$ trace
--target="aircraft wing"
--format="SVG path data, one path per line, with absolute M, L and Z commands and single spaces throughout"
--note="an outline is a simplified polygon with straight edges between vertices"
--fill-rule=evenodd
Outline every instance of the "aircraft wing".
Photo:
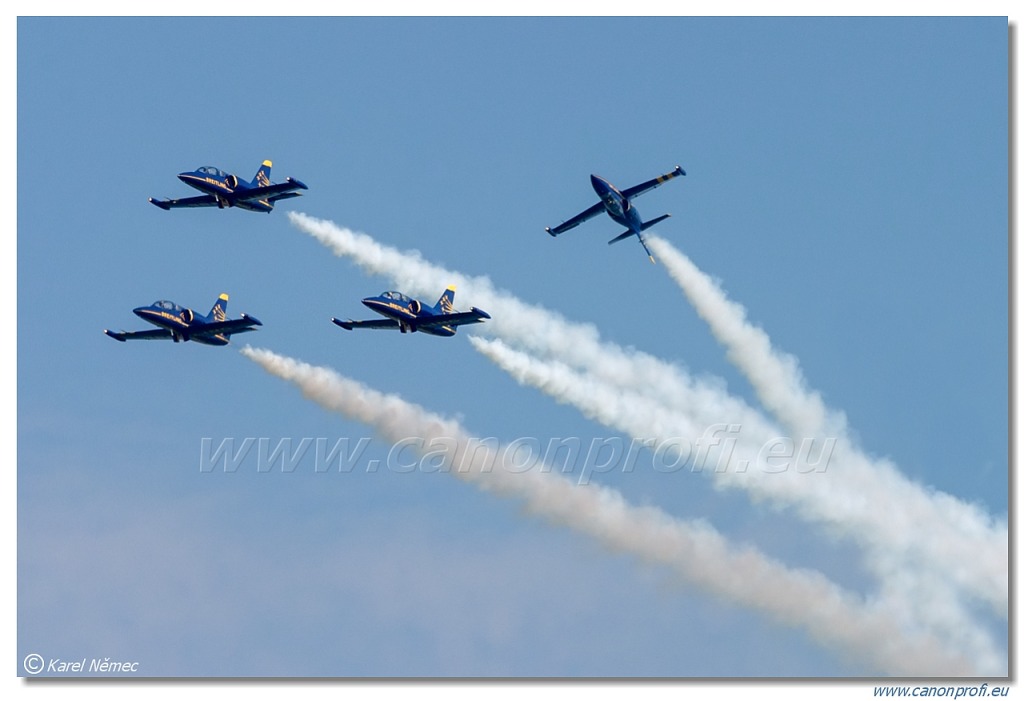
M 189 333 L 193 337 L 200 337 L 221 334 L 229 335 L 251 331 L 256 331 L 255 327 L 263 325 L 260 321 L 254 317 L 243 314 L 241 318 L 209 323 L 205 324 L 200 328 Z
M 470 312 L 455 312 L 436 316 L 426 321 L 421 321 L 417 323 L 417 327 L 422 328 L 428 328 L 442 326 L 450 326 L 454 327 L 467 324 L 478 323 L 491 318 L 489 314 L 474 307 Z
M 555 227 L 548 227 L 545 229 L 550 235 L 555 236 L 575 227 L 605 211 L 604 205 L 601 201 L 568 220 Z
M 671 172 L 622 191 L 622 194 L 628 199 L 635 197 L 657 187 L 667 181 L 681 175 L 685 175 L 685 171 L 677 165 L 676 168 Z
M 301 193 L 292 191 L 272 196 L 266 199 L 270 202 L 275 202 L 282 200 L 301 196 Z
M 134 332 L 125 332 L 127 331 L 116 332 L 108 330 L 104 330 L 105 334 L 121 342 L 125 342 L 128 340 L 162 340 L 171 339 L 172 335 L 169 330 L 161 328 Z
M 199 196 L 179 199 L 159 200 L 152 198 L 148 198 L 151 203 L 165 210 L 169 210 L 173 208 L 208 207 L 217 205 L 217 199 L 211 195 L 203 195 Z
M 284 199 L 288 196 L 294 197 L 300 194 L 294 191 L 301 189 L 309 189 L 305 184 L 289 177 L 285 182 L 272 184 L 248 189 L 235 193 L 236 200 L 243 201 L 248 201 L 261 200 L 271 198 L 275 200 Z
M 397 320 L 391 319 L 379 319 L 363 321 L 343 320 L 332 318 L 332 322 L 346 330 L 350 330 L 358 328 L 379 329 L 387 329 L 392 330 L 399 329 L 400 326 Z

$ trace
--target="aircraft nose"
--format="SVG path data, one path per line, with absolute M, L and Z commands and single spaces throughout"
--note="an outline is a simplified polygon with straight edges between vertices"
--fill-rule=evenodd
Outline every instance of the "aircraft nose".
M 133 313 L 141 318 L 145 318 L 150 312 L 148 307 L 138 307 L 133 309 Z
M 602 194 L 609 189 L 609 184 L 604 179 L 597 175 L 591 174 L 590 178 L 593 189 L 599 194 Z

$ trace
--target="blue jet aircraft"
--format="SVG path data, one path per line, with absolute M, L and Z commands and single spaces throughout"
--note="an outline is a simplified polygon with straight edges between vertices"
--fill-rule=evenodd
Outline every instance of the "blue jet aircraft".
M 258 212 L 270 212 L 277 201 L 302 195 L 295 191 L 309 189 L 304 183 L 289 177 L 284 183 L 272 184 L 270 180 L 271 161 L 265 160 L 251 182 L 224 172 L 212 166 L 204 166 L 192 171 L 180 173 L 177 178 L 205 194 L 191 198 L 163 200 L 148 198 L 151 203 L 165 210 L 187 207 L 236 207 Z
M 671 172 L 622 191 L 613 186 L 606 180 L 596 175 L 591 175 L 591 183 L 601 201 L 556 227 L 544 229 L 553 237 L 571 229 L 603 212 L 607 213 L 615 222 L 627 227 L 627 231 L 607 242 L 611 244 L 635 235 L 647 253 L 652 263 L 655 261 L 642 236 L 642 232 L 672 215 L 665 214 L 644 223 L 637 210 L 631 203 L 631 199 L 650 190 L 675 177 L 687 174 L 681 167 L 677 166 Z
M 227 294 L 221 294 L 208 315 L 198 314 L 173 302 L 163 300 L 132 310 L 136 315 L 159 328 L 134 332 L 104 330 L 105 334 L 121 342 L 129 340 L 157 340 L 170 339 L 176 342 L 192 340 L 207 345 L 223 346 L 229 344 L 231 335 L 251 331 L 263 324 L 257 319 L 243 313 L 239 319 L 226 319 Z
M 475 307 L 467 312 L 455 312 L 453 306 L 455 291 L 454 286 L 449 286 L 435 305 L 431 306 L 396 291 L 389 291 L 375 297 L 369 297 L 362 300 L 363 305 L 387 318 L 378 320 L 360 321 L 332 319 L 333 323 L 347 330 L 358 328 L 383 329 L 398 329 L 403 333 L 421 331 L 431 335 L 447 337 L 454 336 L 459 325 L 477 323 L 491 318 L 489 314 Z

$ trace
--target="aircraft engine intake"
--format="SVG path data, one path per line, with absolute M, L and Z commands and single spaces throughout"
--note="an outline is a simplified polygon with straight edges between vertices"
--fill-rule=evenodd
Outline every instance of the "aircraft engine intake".
M 417 300 L 412 300 L 410 303 L 410 309 L 414 314 L 419 315 L 421 311 L 422 307 L 421 303 Z
M 226 175 L 226 184 L 233 190 L 238 187 L 238 177 L 232 174 Z
M 181 317 L 182 321 L 186 324 L 191 325 L 194 319 L 194 312 L 190 309 L 184 309 L 181 313 Z

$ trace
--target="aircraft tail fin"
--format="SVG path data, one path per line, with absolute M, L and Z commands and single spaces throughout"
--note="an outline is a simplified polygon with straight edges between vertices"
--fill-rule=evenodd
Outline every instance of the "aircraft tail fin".
M 227 293 L 222 293 L 212 307 L 208 317 L 214 321 L 218 322 L 226 320 L 226 308 L 229 297 Z
M 444 313 L 452 313 L 454 309 L 455 286 L 451 284 L 444 292 L 439 299 L 435 307 Z
M 638 234 L 637 237 L 643 247 L 653 265 L 655 263 L 656 263 L 655 259 L 652 254 L 645 241 L 642 234 Z
M 269 186 L 271 183 L 270 178 L 272 163 L 270 160 L 264 160 L 254 177 L 253 182 L 255 186 L 260 187 Z
M 636 235 L 652 263 L 656 262 L 641 233 L 645 231 L 656 224 L 671 216 L 670 214 L 665 214 L 642 224 L 639 232 L 628 230 L 617 236 L 609 241 L 609 245 L 625 239 L 631 236 Z
M 670 217 L 672 214 L 665 214 L 643 223 L 641 227 L 641 232 L 645 231 L 660 222 Z M 656 262 L 642 235 L 639 232 L 637 236 L 640 242 L 652 263 L 656 263 Z

